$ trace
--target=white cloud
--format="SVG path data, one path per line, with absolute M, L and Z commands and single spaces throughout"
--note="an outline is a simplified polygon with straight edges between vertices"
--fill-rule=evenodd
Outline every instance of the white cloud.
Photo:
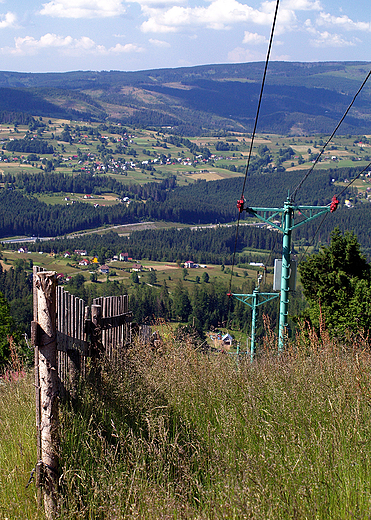
M 15 47 L 5 47 L 0 49 L 2 54 L 6 54 L 23 56 L 39 54 L 43 51 L 53 49 L 53 51 L 58 50 L 60 53 L 65 55 L 80 56 L 88 54 L 98 55 L 104 55 L 124 53 L 140 52 L 145 50 L 135 44 L 130 43 L 125 45 L 118 44 L 108 49 L 104 46 L 98 44 L 88 37 L 84 36 L 78 39 L 73 38 L 70 36 L 63 37 L 55 34 L 47 33 L 38 40 L 31 36 L 21 37 L 14 38 L 15 43 Z
M 272 21 L 272 12 L 270 8 L 270 2 L 267 2 L 265 8 L 261 10 L 254 9 L 247 5 L 239 3 L 237 0 L 214 0 L 206 7 L 189 7 L 173 6 L 167 10 L 154 9 L 146 5 L 142 5 L 142 12 L 149 18 L 141 26 L 143 32 L 156 32 L 160 33 L 175 32 L 182 28 L 190 26 L 204 26 L 214 29 L 226 29 L 235 24 L 249 21 L 261 25 L 270 25 Z
M 52 1 L 44 4 L 39 14 L 60 18 L 101 18 L 118 16 L 126 12 L 121 0 L 52 0 Z
M 168 42 L 160 40 L 154 39 L 149 39 L 149 42 L 153 45 L 162 48 L 168 48 L 172 46 L 168 43 Z
M 71 36 L 63 37 L 58 36 L 54 34 L 48 33 L 43 36 L 38 40 L 31 36 L 21 37 L 15 38 L 15 46 L 11 54 L 35 54 L 39 49 L 48 48 L 57 48 L 70 47 L 73 43 L 73 39 Z
M 11 12 L 8 12 L 4 15 L 0 15 L 0 29 L 5 28 L 9 28 L 14 27 L 16 26 L 17 18 L 16 14 Z
M 282 3 L 282 8 L 286 9 L 299 10 L 320 10 L 321 8 L 321 4 L 319 0 L 284 0 Z
M 240 47 L 237 47 L 228 53 L 228 61 L 233 63 L 259 61 L 265 61 L 266 57 L 266 52 L 261 52 L 257 50 L 249 48 L 248 49 Z M 276 54 L 273 56 L 273 60 L 283 61 L 287 61 L 291 59 L 289 55 L 285 54 Z
M 261 35 L 257 33 L 253 33 L 246 31 L 245 30 L 244 34 L 243 43 L 244 43 L 252 45 L 257 45 L 269 43 L 265 36 Z
M 338 28 L 342 28 L 348 30 L 371 31 L 371 22 L 355 22 L 345 15 L 341 16 L 334 16 L 327 13 L 321 12 L 318 17 L 316 21 L 318 26 L 325 26 L 323 25 L 332 26 L 337 26 Z
M 228 62 L 239 63 L 258 61 L 264 61 L 266 57 L 264 53 L 253 51 L 249 49 L 244 48 L 238 47 L 228 53 Z
M 360 41 L 357 39 L 353 39 L 353 41 L 346 40 L 342 36 L 338 34 L 333 34 L 325 31 L 323 32 L 317 32 L 315 37 L 310 42 L 312 46 L 319 47 L 337 47 L 337 48 L 354 46 Z
M 185 4 L 188 2 L 185 0 L 127 0 L 129 1 L 133 1 L 138 3 L 142 6 L 149 6 L 156 9 L 167 8 L 165 7 L 171 6 Z
M 198 5 L 194 7 L 173 5 L 177 2 L 171 2 L 171 7 L 166 6 L 168 0 L 165 0 L 161 8 L 158 7 L 156 0 L 127 0 L 136 1 L 141 5 L 142 13 L 146 18 L 141 27 L 143 32 L 164 33 L 176 32 L 189 27 L 205 27 L 210 29 L 219 30 L 229 29 L 237 24 L 246 23 L 270 27 L 272 23 L 276 5 L 276 0 L 267 0 L 262 2 L 259 8 L 254 8 L 237 0 L 208 0 L 208 5 Z M 278 11 L 276 34 L 280 34 L 298 28 L 296 11 L 320 10 L 320 2 L 316 0 L 286 0 Z
M 351 38 L 347 38 L 342 34 L 325 30 L 319 30 L 318 27 L 327 26 L 345 31 L 355 30 L 362 31 L 371 31 L 371 24 L 364 22 L 354 22 L 346 15 L 337 17 L 323 12 L 322 11 L 313 23 L 309 18 L 304 23 L 304 29 L 311 35 L 310 44 L 315 47 L 330 47 L 337 48 L 354 47 L 362 41 L 355 37 Z
M 115 54 L 128 53 L 139 52 L 143 52 L 144 50 L 145 49 L 135 44 L 129 43 L 124 45 L 118 44 L 117 43 L 115 47 L 111 47 L 108 51 L 109 54 L 113 53 Z

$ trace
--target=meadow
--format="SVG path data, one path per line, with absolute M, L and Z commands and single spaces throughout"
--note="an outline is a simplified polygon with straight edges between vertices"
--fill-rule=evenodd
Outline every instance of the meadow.
M 81 384 L 78 399 L 61 405 L 61 436 L 60 519 L 291 519 L 368 518 L 371 502 L 370 476 L 371 431 L 371 357 L 364 339 L 331 340 L 325 331 L 321 336 L 299 334 L 294 343 L 278 358 L 276 351 L 276 338 L 268 334 L 254 363 L 224 354 L 204 355 L 188 343 L 175 340 L 171 331 L 164 324 L 162 332 L 164 341 L 157 352 L 136 344 L 118 364 L 103 362 L 99 377 Z M 25 490 L 30 471 L 35 463 L 34 434 L 33 387 L 30 375 L 17 382 L 4 382 L 0 387 L 0 518 L 43 518 L 36 510 L 34 484 Z
M 180 280 L 189 291 L 197 281 L 206 272 L 212 281 L 222 282 L 227 286 L 230 279 L 231 266 L 226 266 L 222 269 L 222 265 L 209 265 L 205 268 L 193 269 L 187 269 L 185 273 L 182 266 L 172 262 L 159 262 L 141 258 L 140 262 L 143 267 L 143 271 L 139 273 L 140 281 L 148 284 L 150 279 L 149 270 L 154 270 L 156 274 L 156 287 L 162 287 L 165 283 L 171 292 Z M 91 272 L 97 272 L 97 283 L 107 282 L 107 274 L 102 274 L 91 264 L 86 267 L 78 265 L 78 261 L 66 258 L 62 255 L 55 255 L 44 253 L 31 252 L 27 253 L 19 253 L 15 251 L 6 250 L 3 255 L 3 259 L 0 261 L 4 269 L 8 270 L 20 260 L 31 261 L 35 265 L 63 274 L 67 277 L 82 274 L 88 284 Z M 124 282 L 128 287 L 132 286 L 131 269 L 136 260 L 128 262 L 114 261 L 107 262 L 110 268 L 110 281 Z M 233 267 L 234 276 L 238 278 L 236 285 L 241 285 L 244 278 L 257 279 L 259 269 L 247 265 L 243 267 Z M 273 275 L 270 269 L 267 276 L 267 283 L 273 283 Z M 267 252 L 260 250 L 253 250 L 254 253 L 267 257 Z M 90 260 L 93 256 L 87 256 Z

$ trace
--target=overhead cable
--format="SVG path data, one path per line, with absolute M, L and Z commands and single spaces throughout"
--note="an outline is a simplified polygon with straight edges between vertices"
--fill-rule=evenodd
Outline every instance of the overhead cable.
M 315 238 L 317 235 L 324 222 L 329 214 L 330 213 L 326 213 L 322 219 L 312 239 L 311 243 L 307 246 L 306 250 L 302 254 L 298 262 L 299 263 L 303 260 L 307 253 L 309 248 L 313 245 Z M 362 169 L 355 178 L 350 181 L 336 197 L 339 198 L 366 170 L 370 169 L 371 165 L 370 161 L 367 166 Z
M 323 153 L 335 134 L 347 115 L 354 103 L 359 94 L 368 80 L 371 74 L 371 69 L 367 75 L 357 92 L 354 96 L 351 102 L 340 120 L 333 131 L 331 135 L 322 148 L 320 152 L 316 158 L 313 164 L 301 181 L 294 190 L 291 196 L 293 202 L 298 191 L 302 186 L 305 181 L 311 173 L 318 162 Z
M 257 110 L 252 134 L 248 157 L 247 160 L 243 185 L 242 189 L 241 200 L 243 200 L 246 183 L 253 147 L 257 126 L 263 94 L 268 66 L 269 61 L 270 57 L 274 34 L 277 17 L 278 14 L 279 0 L 277 0 L 276 5 L 273 21 L 268 48 L 263 75 L 260 92 Z M 241 216 L 241 212 L 239 212 L 238 216 L 235 239 L 233 256 L 232 263 L 231 275 L 229 289 L 229 293 L 231 293 L 232 282 L 233 272 L 235 261 L 236 252 L 238 236 L 239 226 Z

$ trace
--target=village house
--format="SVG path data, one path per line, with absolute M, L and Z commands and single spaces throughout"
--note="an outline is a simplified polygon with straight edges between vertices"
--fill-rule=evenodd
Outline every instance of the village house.
M 131 269 L 132 272 L 141 272 L 143 270 L 143 266 L 141 264 L 137 263 L 133 264 L 133 265 Z
M 108 266 L 104 264 L 105 265 L 101 265 L 100 268 L 100 272 L 103 274 L 109 274 L 109 268 Z
M 184 263 L 184 267 L 188 269 L 189 267 L 189 269 L 193 268 L 197 268 L 198 266 L 198 264 L 197 264 L 192 261 L 189 260 Z
M 127 262 L 128 260 L 128 253 L 120 253 L 119 256 L 119 260 L 122 261 L 123 261 Z
M 74 253 L 81 256 L 85 256 L 87 255 L 87 251 L 85 250 L 74 250 Z

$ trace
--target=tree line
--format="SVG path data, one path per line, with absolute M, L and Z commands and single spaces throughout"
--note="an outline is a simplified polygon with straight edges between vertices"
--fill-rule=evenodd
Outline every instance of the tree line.
M 11 336 L 19 344 L 24 355 L 30 356 L 30 352 L 21 336 L 26 333 L 30 336 L 30 325 L 32 318 L 32 270 L 32 263 L 23 260 L 19 260 L 9 269 L 4 269 L 0 262 L 0 366 L 4 364 L 8 360 L 10 353 L 10 346 Z
M 86 235 L 72 239 L 62 238 L 55 240 L 35 243 L 28 246 L 30 251 L 39 251 L 60 253 L 83 248 L 87 250 L 89 255 L 96 256 L 104 263 L 105 259 L 124 252 L 128 253 L 129 257 L 139 260 L 145 258 L 152 261 L 169 262 L 183 262 L 191 260 L 197 263 L 223 264 L 228 265 L 232 264 L 236 235 L 236 226 L 226 227 L 221 226 L 213 229 L 170 229 L 134 231 L 129 238 L 120 236 L 115 232 L 111 231 L 100 235 L 96 234 Z M 236 244 L 236 262 L 242 264 L 257 260 L 261 255 L 244 251 L 245 248 L 272 251 L 271 263 L 275 255 L 279 256 L 281 247 L 277 232 L 263 229 L 253 226 L 240 226 Z M 5 246 L 14 248 L 14 244 L 9 244 Z
M 120 197 L 128 196 L 133 198 L 146 200 L 151 199 L 157 202 L 166 199 L 166 191 L 176 188 L 176 180 L 175 176 L 171 176 L 157 183 L 150 182 L 142 185 L 133 185 L 123 183 L 108 175 L 92 175 L 88 173 L 71 174 L 50 172 L 51 173 L 39 172 L 34 174 L 20 173 L 15 175 L 7 173 L 2 175 L 2 179 L 6 188 L 20 190 L 26 194 L 49 193 L 70 193 L 99 194 L 103 192 L 111 192 L 116 194 Z
M 42 139 L 26 137 L 22 139 L 15 139 L 10 141 L 3 145 L 3 149 L 9 151 L 26 153 L 47 154 L 54 154 L 54 149 L 52 145 L 48 144 L 48 142 Z

